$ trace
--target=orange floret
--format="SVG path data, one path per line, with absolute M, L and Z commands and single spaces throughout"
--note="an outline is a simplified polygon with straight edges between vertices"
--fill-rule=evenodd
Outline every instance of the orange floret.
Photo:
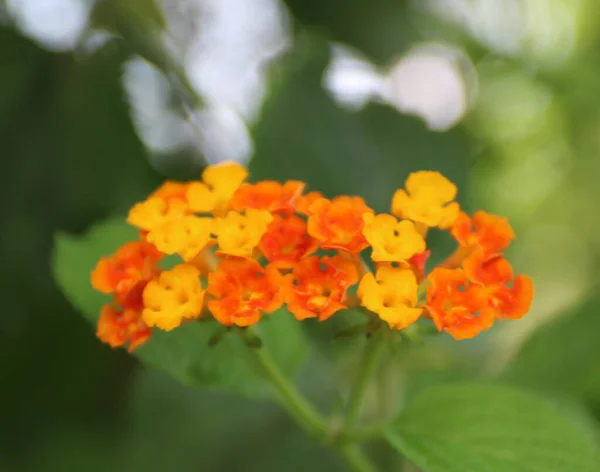
M 459 212 L 459 205 L 454 200 L 457 193 L 456 186 L 440 173 L 433 171 L 418 171 L 410 174 L 405 183 L 406 190 L 400 189 L 395 192 L 392 202 L 392 213 L 400 218 L 414 221 L 430 227 L 449 228 L 455 222 Z
M 143 241 L 136 242 L 128 242 L 118 249 L 113 256 L 101 258 L 96 267 L 91 274 L 91 283 L 94 289 L 106 294 L 125 292 L 141 281 L 146 281 L 151 279 L 158 271 L 156 264 L 163 256 L 153 245 Z
M 221 257 L 226 256 L 230 256 L 246 258 L 252 257 L 255 250 L 273 218 L 269 212 L 261 210 L 250 209 L 243 214 L 232 211 L 228 212 L 226 216 L 221 218 L 215 218 L 213 222 L 213 233 L 216 235 L 218 246 L 217 256 Z
M 262 267 L 255 260 L 247 259 L 225 259 L 220 262 L 216 271 L 208 275 L 208 293 L 216 299 L 208 301 L 208 307 L 216 320 L 226 326 L 236 325 L 242 327 L 256 324 L 264 313 L 271 313 L 280 307 L 282 303 L 279 293 L 282 277 L 278 270 L 272 266 Z
M 471 248 L 480 247 L 487 254 L 497 253 L 505 249 L 515 237 L 515 235 L 507 219 L 481 211 L 476 211 L 471 219 L 466 213 L 462 212 L 460 214 L 450 231 L 461 247 Z
M 102 308 L 100 317 L 97 324 L 97 337 L 103 342 L 108 344 L 115 349 L 129 343 L 128 351 L 131 352 L 149 339 L 151 335 L 151 330 L 142 320 L 139 312 L 130 310 L 120 311 L 113 306 L 107 304 Z
M 464 261 L 464 270 L 471 281 L 484 286 L 489 298 L 489 305 L 496 310 L 498 318 L 519 319 L 529 312 L 534 292 L 533 283 L 530 277 L 523 275 L 519 275 L 514 279 L 512 265 L 501 256 L 488 257 L 482 250 L 478 250 Z
M 180 199 L 172 199 L 168 200 L 158 197 L 149 197 L 148 199 L 133 206 L 130 211 L 127 218 L 127 222 L 145 232 L 150 231 L 172 220 L 177 219 L 189 213 L 188 205 Z
M 276 215 L 273 220 L 269 225 L 259 244 L 259 249 L 267 260 L 279 268 L 292 268 L 294 264 L 304 257 L 316 251 L 318 245 L 317 241 L 308 234 L 306 222 L 302 218 L 293 215 L 288 217 Z
M 309 234 L 319 241 L 322 248 L 327 249 L 340 249 L 356 254 L 367 247 L 368 243 L 362 232 L 364 225 L 363 216 L 367 214 L 374 214 L 361 197 L 340 196 L 330 200 L 322 198 L 314 201 L 309 208 L 308 229 Z
M 418 320 L 422 313 L 422 308 L 416 308 L 418 286 L 415 274 L 410 269 L 382 266 L 377 271 L 376 276 L 369 272 L 364 275 L 359 285 L 357 293 L 362 305 L 373 312 L 377 313 L 379 317 L 393 328 L 400 329 L 406 328 Z
M 150 326 L 155 326 L 165 331 L 169 331 L 179 326 L 184 319 L 193 319 L 199 316 L 202 309 L 205 292 L 201 284 L 199 270 L 190 264 L 180 264 L 170 270 L 162 272 L 157 280 L 150 281 L 145 288 L 143 294 L 144 309 L 142 315 L 144 322 Z
M 299 181 L 288 181 L 283 184 L 275 181 L 262 181 L 255 184 L 243 184 L 238 188 L 231 201 L 231 208 L 237 211 L 241 211 L 251 209 L 265 210 L 271 212 L 278 212 L 291 213 L 294 211 L 295 203 L 304 190 L 305 184 Z
M 212 225 L 213 225 L 212 218 L 197 217 L 192 215 L 188 215 L 178 219 L 170 221 L 151 231 L 146 237 L 147 241 L 155 245 L 157 249 L 166 254 L 177 254 L 181 256 L 184 261 L 188 262 L 194 259 L 207 245 L 213 241 L 211 237 Z
M 358 270 L 354 264 L 343 259 L 339 256 L 318 258 L 316 255 L 299 261 L 294 267 L 292 273 L 285 277 L 285 282 L 282 289 L 285 302 L 289 311 L 299 320 L 316 317 L 321 321 L 326 320 L 339 310 L 346 308 L 345 301 L 348 288 L 358 282 Z
M 373 247 L 372 260 L 378 262 L 405 262 L 416 254 L 425 251 L 426 245 L 424 238 L 417 231 L 413 222 L 405 220 L 399 222 L 393 215 L 382 214 L 374 216 L 371 214 L 365 214 L 363 218 L 365 225 L 363 233 L 368 242 Z
M 166 181 L 156 190 L 149 196 L 154 197 L 160 198 L 167 201 L 177 199 L 184 202 L 187 202 L 187 198 L 186 195 L 189 183 L 185 182 L 170 181 Z
M 436 268 L 427 276 L 430 284 L 427 290 L 427 309 L 439 331 L 444 330 L 458 340 L 472 338 L 484 330 L 488 329 L 493 325 L 495 318 L 494 310 L 490 306 L 484 288 L 475 284 L 469 284 L 467 274 L 461 269 L 454 269 Z
M 248 173 L 244 167 L 234 162 L 226 162 L 219 164 L 207 167 L 204 171 L 202 176 L 203 182 L 194 182 L 190 183 L 186 194 L 191 210 L 195 212 L 206 213 L 212 213 L 218 215 L 224 214 L 230 206 L 230 201 L 237 190 L 247 177 Z
M 424 279 L 425 275 L 425 267 L 428 260 L 431 254 L 431 250 L 426 250 L 416 254 L 410 258 L 408 262 L 410 266 L 413 270 L 416 276 L 419 283 Z
M 319 199 L 324 198 L 322 193 L 316 191 L 312 191 L 305 194 L 301 195 L 297 198 L 295 208 L 296 212 L 304 215 L 308 215 L 309 209 L 313 202 Z
M 117 305 L 125 310 L 140 312 L 144 309 L 143 298 L 143 292 L 149 280 L 144 280 L 136 283 L 127 290 L 125 291 L 114 293 L 114 300 Z

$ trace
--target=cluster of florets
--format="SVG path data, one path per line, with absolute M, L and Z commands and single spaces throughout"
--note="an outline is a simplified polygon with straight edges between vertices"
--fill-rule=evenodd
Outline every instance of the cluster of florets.
M 114 347 L 128 344 L 131 351 L 148 339 L 153 328 L 169 331 L 188 321 L 209 317 L 226 326 L 249 327 L 285 305 L 298 321 L 313 317 L 323 321 L 349 307 L 360 306 L 362 311 L 396 329 L 403 330 L 421 318 L 431 319 L 439 331 L 444 330 L 457 339 L 470 338 L 491 327 L 496 319 L 517 319 L 527 314 L 533 294 L 532 281 L 525 275 L 514 277 L 512 268 L 501 253 L 515 236 L 506 219 L 481 212 L 468 217 L 455 201 L 456 186 L 436 171 L 421 171 L 409 175 L 404 189 L 397 190 L 392 199 L 391 214 L 375 214 L 360 197 L 339 196 L 329 200 L 317 192 L 305 192 L 305 184 L 299 181 L 246 183 L 247 170 L 232 162 L 206 168 L 200 181 L 166 183 L 130 211 L 127 222 L 140 230 L 140 241 L 126 243 L 113 256 L 101 259 L 91 276 L 94 289 L 113 296 L 114 303 L 103 306 L 96 331 L 100 339 Z M 429 228 L 447 229 L 458 243 L 457 251 L 426 276 L 425 266 L 429 255 L 425 239 Z M 165 255 L 180 257 L 177 264 L 167 271 L 159 264 Z

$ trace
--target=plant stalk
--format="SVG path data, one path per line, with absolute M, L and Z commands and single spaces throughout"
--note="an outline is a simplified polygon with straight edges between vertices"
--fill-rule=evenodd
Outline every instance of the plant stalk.
M 364 397 L 368 388 L 369 383 L 377 369 L 382 352 L 385 345 L 382 334 L 376 333 L 372 338 L 368 339 L 355 383 L 350 396 L 347 413 L 343 430 L 352 430 L 359 419 L 363 404 Z

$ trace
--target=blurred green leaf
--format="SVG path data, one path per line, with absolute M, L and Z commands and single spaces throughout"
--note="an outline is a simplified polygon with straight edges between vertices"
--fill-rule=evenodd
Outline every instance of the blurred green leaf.
M 222 388 L 249 395 L 265 394 L 267 387 L 250 351 L 240 336 L 234 333 L 225 336 L 217 346 L 211 347 L 209 343 L 218 325 L 212 322 L 187 323 L 169 333 L 154 329 L 151 340 L 135 351 L 134 355 L 144 362 L 169 373 L 183 383 L 194 386 Z M 90 322 L 96 324 L 101 305 L 109 301 L 107 297 L 94 291 L 89 282 L 90 274 L 100 257 L 112 254 L 124 242 L 137 238 L 136 231 L 125 223 L 124 219 L 111 219 L 95 226 L 82 238 L 61 234 L 57 235 L 53 261 L 54 275 L 59 285 L 72 302 Z M 279 310 L 260 323 L 258 331 L 266 349 L 270 350 L 286 374 L 293 375 L 301 366 L 307 354 L 307 346 L 300 325 L 284 310 Z
M 552 321 L 538 329 L 523 345 L 503 375 L 503 380 L 542 390 L 572 394 L 578 396 L 598 396 L 600 392 L 600 344 L 597 339 L 600 328 L 600 295 L 596 295 L 572 312 Z
M 288 7 L 298 21 L 314 30 L 322 31 L 331 41 L 350 45 L 365 53 L 379 65 L 385 66 L 400 53 L 409 46 L 417 32 L 411 17 L 411 2 L 404 0 L 372 0 L 368 2 L 360 0 L 284 0 Z M 377 25 L 376 33 L 372 26 Z
M 153 34 L 161 32 L 166 29 L 167 25 L 162 10 L 155 0 L 99 0 L 95 6 L 91 16 L 91 27 L 96 28 L 103 29 L 120 34 L 124 28 L 128 30 L 133 28 L 144 34 Z
M 587 435 L 567 419 L 555 408 L 541 399 L 526 392 L 504 386 L 471 383 L 443 386 L 424 391 L 409 404 L 386 434 L 388 441 L 400 452 L 425 472 L 531 472 L 538 471 L 567 472 L 592 472 L 600 470 L 600 455 Z

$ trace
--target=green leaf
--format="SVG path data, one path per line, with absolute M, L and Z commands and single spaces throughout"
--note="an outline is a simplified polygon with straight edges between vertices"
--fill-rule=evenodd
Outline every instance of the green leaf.
M 503 380 L 542 390 L 595 398 L 600 394 L 600 344 L 597 339 L 600 328 L 600 317 L 598 313 L 600 306 L 600 295 L 596 295 L 569 313 L 542 326 L 527 339 L 503 375 Z
M 597 451 L 587 435 L 567 419 L 553 406 L 533 395 L 520 390 L 498 385 L 474 384 L 456 384 L 432 388 L 424 392 L 410 403 L 385 434 L 390 444 L 425 472 L 595 472 L 600 470 L 600 459 Z
M 122 33 L 124 29 L 136 29 L 145 34 L 155 34 L 163 32 L 167 26 L 163 12 L 155 0 L 100 0 L 93 9 L 91 22 L 92 27 L 112 31 L 110 32 Z
M 252 354 L 241 337 L 235 333 L 228 334 L 215 346 L 211 347 L 209 343 L 219 325 L 215 322 L 187 323 L 170 333 L 154 330 L 150 340 L 135 351 L 134 355 L 144 362 L 170 374 L 181 382 L 192 386 L 222 388 L 249 395 L 264 394 L 268 389 L 260 371 L 254 363 Z M 123 219 L 112 219 L 95 226 L 84 237 L 76 237 L 64 234 L 57 235 L 53 260 L 53 267 L 55 279 L 66 295 L 88 320 L 95 324 L 102 304 L 110 302 L 109 298 L 94 291 L 89 282 L 91 272 L 101 256 L 110 255 L 122 244 L 137 237 L 136 231 L 125 223 Z M 307 354 L 307 346 L 300 325 L 284 310 L 280 310 L 259 323 L 257 331 L 265 346 L 273 355 L 284 372 L 291 376 L 300 368 Z

